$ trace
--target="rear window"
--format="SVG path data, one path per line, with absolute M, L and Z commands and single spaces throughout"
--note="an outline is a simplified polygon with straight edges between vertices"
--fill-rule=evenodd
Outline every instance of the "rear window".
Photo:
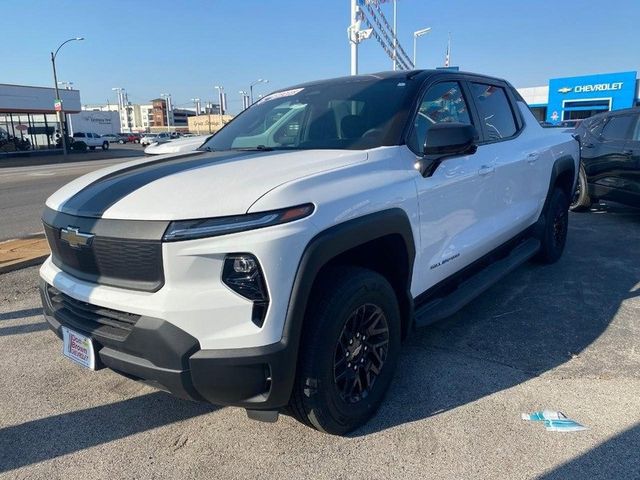
M 480 120 L 483 124 L 487 140 L 493 141 L 511 137 L 517 132 L 517 127 L 512 109 L 504 88 L 494 85 L 478 83 L 471 83 L 471 90 L 480 116 Z

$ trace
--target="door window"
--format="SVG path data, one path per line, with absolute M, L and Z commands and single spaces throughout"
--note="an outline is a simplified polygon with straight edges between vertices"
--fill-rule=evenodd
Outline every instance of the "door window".
M 477 83 L 471 83 L 471 89 L 480 117 L 480 121 L 484 123 L 484 129 L 489 141 L 494 141 L 513 136 L 517 131 L 517 127 L 512 109 L 504 88 L 493 85 Z
M 635 122 L 634 132 L 632 138 L 632 140 L 636 142 L 640 142 L 640 116 L 638 115 L 634 115 L 634 124 Z
M 605 140 L 624 140 L 628 139 L 635 116 L 631 115 L 620 115 L 611 117 L 602 130 L 602 135 Z
M 416 153 L 421 154 L 427 137 L 429 128 L 433 125 L 446 122 L 454 122 L 468 124 L 472 124 L 467 104 L 463 96 L 459 82 L 443 82 L 430 87 L 424 96 L 420 104 L 418 112 L 415 119 L 413 131 L 409 137 L 407 143 L 410 149 Z

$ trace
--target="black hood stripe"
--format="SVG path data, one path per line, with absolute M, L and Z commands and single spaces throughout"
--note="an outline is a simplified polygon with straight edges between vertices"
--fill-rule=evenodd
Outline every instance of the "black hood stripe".
M 162 159 L 131 166 L 108 174 L 91 183 L 75 194 L 62 204 L 58 210 L 64 213 L 81 216 L 100 218 L 106 210 L 136 190 L 152 182 L 171 175 L 198 168 L 206 167 L 212 164 L 233 160 L 249 155 L 256 154 L 243 151 L 235 151 L 231 152 L 198 152 L 167 159 Z M 259 152 L 263 155 L 268 152 Z

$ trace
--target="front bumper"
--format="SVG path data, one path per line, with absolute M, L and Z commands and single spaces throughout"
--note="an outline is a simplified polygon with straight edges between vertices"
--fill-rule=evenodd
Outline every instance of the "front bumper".
M 284 340 L 273 344 L 257 347 L 221 350 L 202 350 L 196 338 L 169 322 L 148 316 L 140 316 L 127 334 L 120 335 L 87 321 L 82 310 L 63 308 L 60 303 L 52 301 L 51 287 L 46 281 L 41 281 L 40 288 L 45 317 L 51 329 L 62 339 L 62 325 L 92 338 L 96 352 L 96 368 L 109 368 L 127 377 L 142 381 L 182 398 L 222 405 L 238 406 L 254 410 L 273 410 L 285 406 L 288 402 L 295 375 L 295 349 Z

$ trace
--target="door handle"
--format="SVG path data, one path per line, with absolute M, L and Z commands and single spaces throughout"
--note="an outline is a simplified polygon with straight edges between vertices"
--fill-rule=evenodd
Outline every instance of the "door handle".
M 622 151 L 622 155 L 630 157 L 633 153 L 633 151 L 628 149 L 626 149 Z
M 478 170 L 479 175 L 487 175 L 495 171 L 495 167 L 492 165 L 484 165 L 480 167 L 479 172 Z
M 585 148 L 589 148 L 590 149 L 595 147 L 596 146 L 592 143 L 586 143 L 582 145 L 584 149 Z
M 535 163 L 539 158 L 540 154 L 537 152 L 531 152 L 533 153 L 529 153 L 526 158 L 528 163 L 531 164 Z

